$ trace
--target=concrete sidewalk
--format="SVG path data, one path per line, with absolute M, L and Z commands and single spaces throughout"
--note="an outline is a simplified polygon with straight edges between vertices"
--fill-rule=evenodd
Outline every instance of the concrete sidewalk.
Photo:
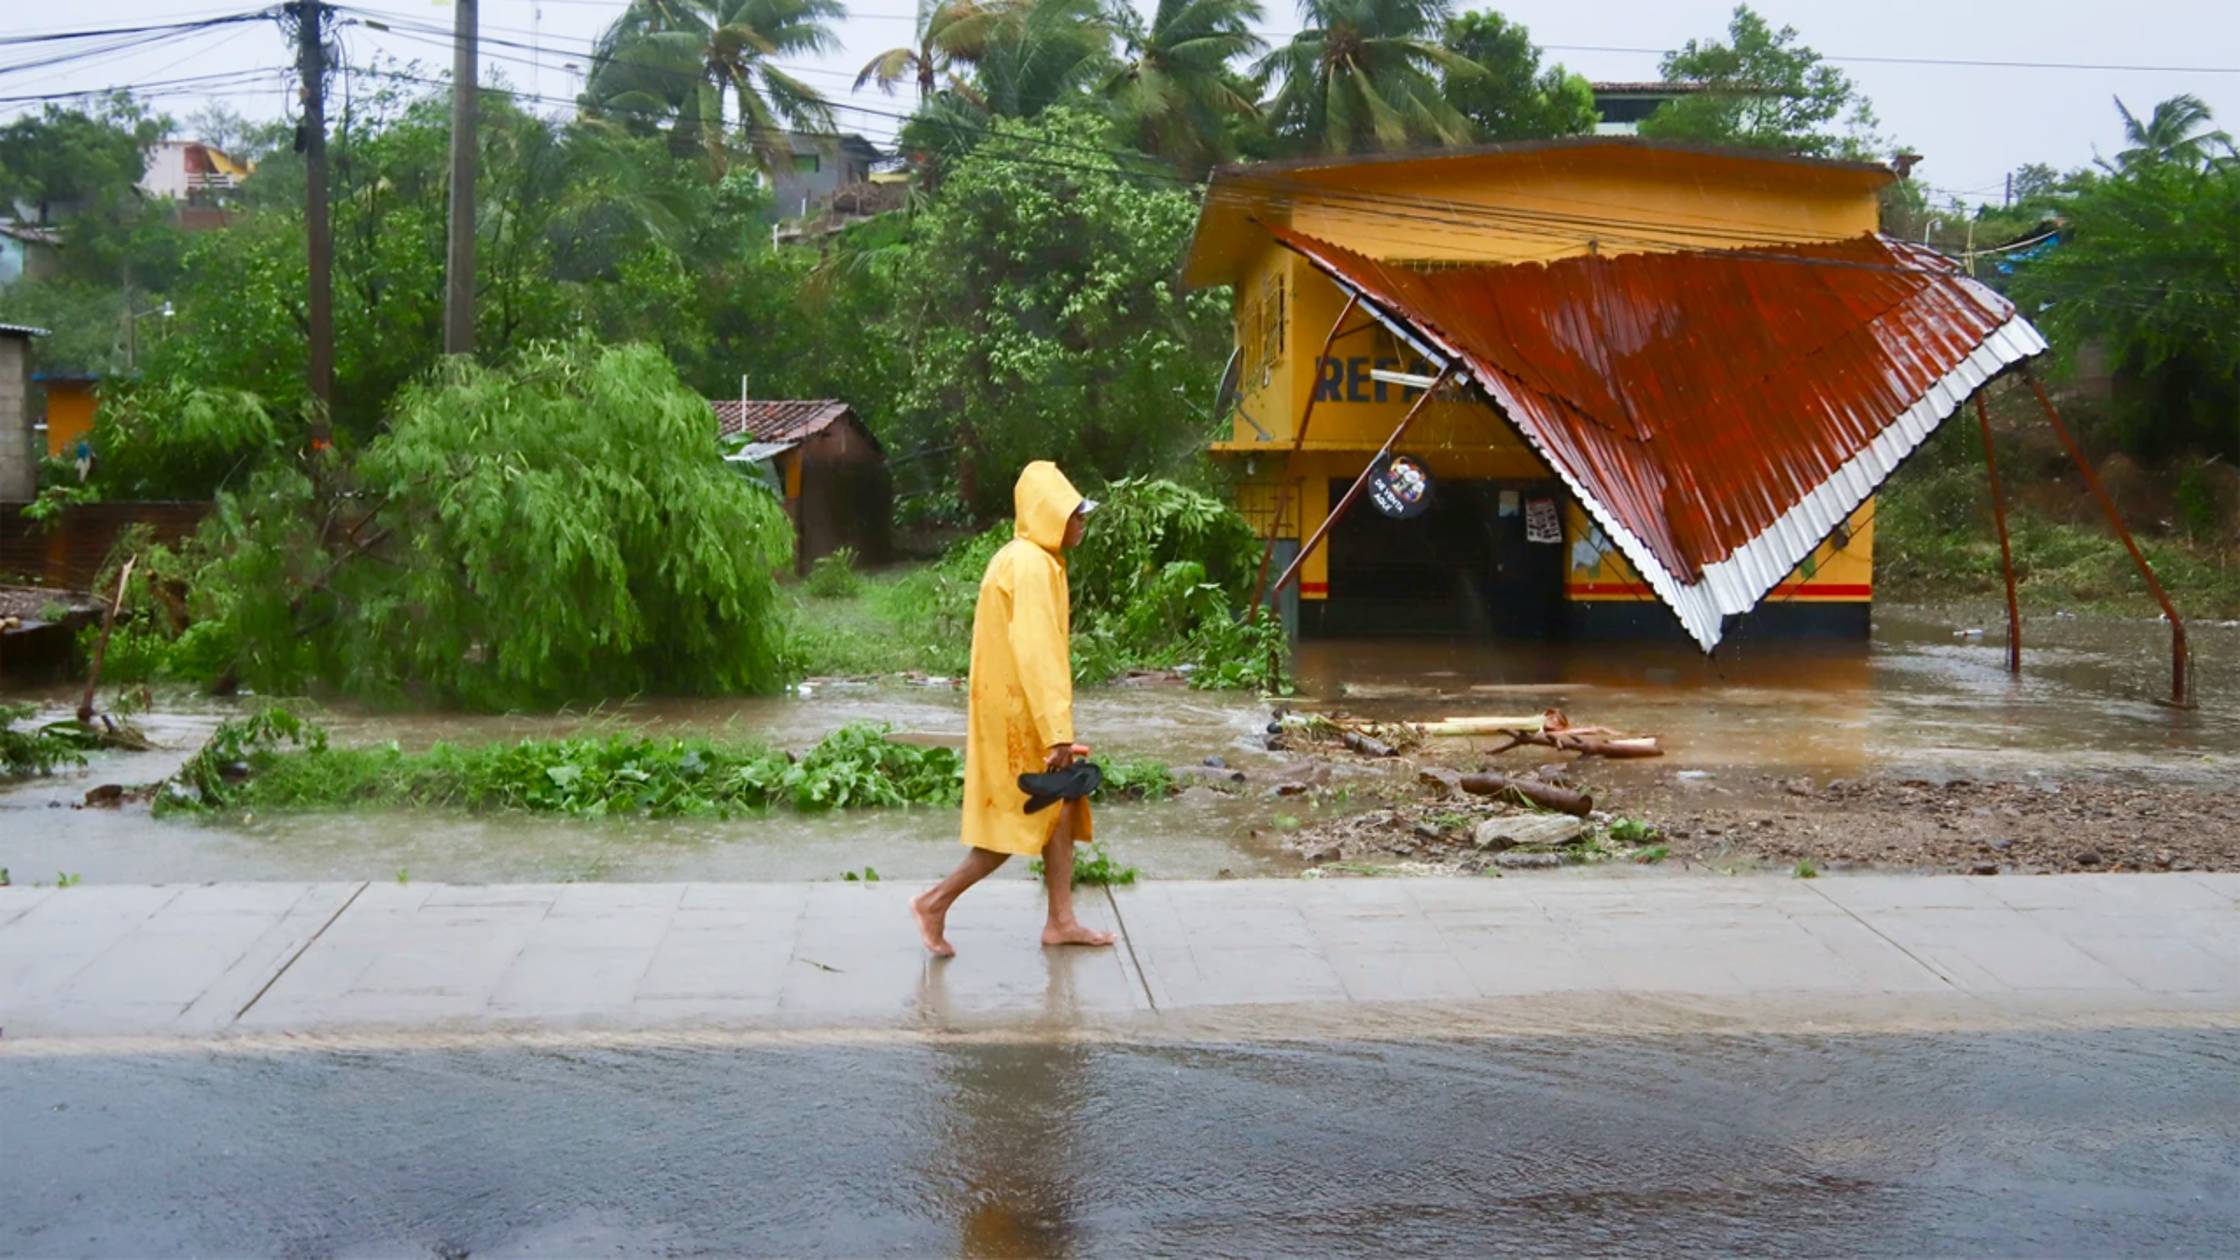
M 2162 1010 L 2240 1016 L 2240 874 L 1978 878 L 1904 876 L 1592 878 L 1166 882 L 1082 897 L 1083 918 L 1124 936 L 1112 951 L 1039 949 L 1040 889 L 1015 879 L 976 889 L 951 916 L 957 960 L 927 960 L 905 912 L 914 884 L 600 884 L 488 886 L 263 883 L 0 890 L 0 1040 L 320 1033 L 351 1029 L 949 1028 L 1023 1023 L 1046 1029 L 1168 1019 L 1181 1012 L 1267 1010 L 1412 1010 L 1549 997 L 1774 1001 L 1814 1010 L 2045 1006 L 2069 1012 Z

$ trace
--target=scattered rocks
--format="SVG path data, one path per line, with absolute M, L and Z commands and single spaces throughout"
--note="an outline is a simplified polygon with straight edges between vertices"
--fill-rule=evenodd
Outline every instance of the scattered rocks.
M 1171 767 L 1170 772 L 1178 783 L 1208 786 L 1224 791 L 1233 790 L 1233 785 L 1243 784 L 1247 777 L 1243 771 L 1204 765 Z
M 2103 858 L 2097 851 L 2088 849 L 2076 853 L 2072 859 L 2077 865 L 2087 867 L 2096 867 L 2102 864 Z
M 1564 863 L 1562 857 L 1554 853 L 1511 850 L 1498 853 L 1494 858 L 1495 865 L 1503 869 L 1515 870 L 1557 869 Z
M 1488 818 L 1478 824 L 1472 832 L 1472 843 L 1478 850 L 1500 852 L 1520 847 L 1562 844 L 1580 836 L 1585 830 L 1585 820 L 1559 814 L 1517 814 Z
M 1978 876 L 1996 876 L 2000 871 L 1998 864 L 1990 862 L 1978 862 L 1971 869 L 1971 874 Z

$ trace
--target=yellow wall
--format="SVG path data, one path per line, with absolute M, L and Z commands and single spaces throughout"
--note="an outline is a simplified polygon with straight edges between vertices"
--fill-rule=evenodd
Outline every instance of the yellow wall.
M 1414 392 L 1368 380 L 1370 368 L 1429 373 L 1381 324 L 1344 337 L 1317 358 L 1345 302 L 1342 291 L 1304 259 L 1275 243 L 1258 220 L 1278 222 L 1368 256 L 1405 261 L 1519 262 L 1575 255 L 1845 238 L 1875 230 L 1880 176 L 1868 170 L 1627 146 L 1589 146 L 1528 153 L 1334 166 L 1289 176 L 1280 200 L 1252 206 L 1249 195 L 1209 199 L 1188 268 L 1194 283 L 1232 282 L 1242 368 L 1241 411 L 1213 452 L 1239 462 L 1238 506 L 1264 535 L 1301 539 L 1328 514 L 1330 479 L 1355 477 L 1406 413 Z M 1397 448 L 1424 459 L 1438 479 L 1552 479 L 1553 474 L 1506 421 L 1475 395 L 1429 403 Z M 1866 599 L 1871 583 L 1871 500 L 1855 517 L 1854 537 L 1844 549 L 1824 544 L 1789 583 L 1798 598 Z M 1573 504 L 1566 521 L 1567 597 L 1577 599 L 1652 599 L 1624 559 L 1611 552 L 1597 568 L 1569 571 L 1573 542 L 1588 537 L 1585 515 Z M 1326 597 L 1326 563 L 1319 552 L 1302 568 L 1301 597 Z M 1282 352 L 1272 358 L 1263 350 L 1275 288 L 1281 285 Z M 1315 400 L 1304 444 L 1294 456 L 1293 443 L 1310 398 Z M 1345 321 L 1348 329 L 1371 322 L 1357 306 Z
M 44 385 L 46 396 L 47 454 L 56 457 L 66 457 L 81 437 L 87 436 L 92 427 L 96 401 L 93 385 L 87 382 L 49 382 Z

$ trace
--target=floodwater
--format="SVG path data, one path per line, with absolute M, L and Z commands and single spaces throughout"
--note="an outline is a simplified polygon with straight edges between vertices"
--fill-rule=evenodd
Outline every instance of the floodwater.
M 2228 1104 L 2240 1048 L 2231 1029 L 2138 1028 L 1891 1035 L 1685 1035 L 1335 1041 L 1147 1043 L 927 1038 L 880 1043 L 597 1045 L 245 1048 L 12 1055 L 0 1087 L 12 1148 L 38 1156 L 0 1161 L 0 1253 L 162 1255 L 953 1254 L 964 1256 L 1546 1254 L 2229 1255 L 2240 1242 L 2240 1112 Z
M 2026 624 L 2026 671 L 2018 681 L 2004 673 L 2003 627 L 1974 613 L 1883 607 L 1870 645 L 1729 644 L 1714 661 L 1686 649 L 1623 644 L 1307 643 L 1299 654 L 1300 706 L 1415 719 L 1564 708 L 1574 720 L 1663 738 L 1668 757 L 1602 770 L 1621 785 L 1627 776 L 1741 769 L 1844 777 L 1882 771 L 1929 777 L 2133 777 L 2208 785 L 2240 775 L 2240 709 L 2229 692 L 2240 671 L 2240 625 L 2193 628 L 2198 708 L 2179 711 L 2155 702 L 2168 685 L 2167 628 L 2152 620 L 2034 618 Z M 878 810 L 809 817 L 784 812 L 727 820 L 606 820 L 365 814 L 254 818 L 222 824 L 153 821 L 143 808 L 112 811 L 68 809 L 94 783 L 150 781 L 168 772 L 231 706 L 191 700 L 143 719 L 163 752 L 102 755 L 85 771 L 0 790 L 0 863 L 24 881 L 67 871 L 93 882 L 170 882 L 225 879 L 612 880 L 827 880 L 868 865 L 887 878 L 930 878 L 955 861 L 955 818 L 945 810 Z M 425 743 L 580 731 L 606 723 L 750 736 L 802 748 L 844 722 L 865 720 L 928 736 L 962 732 L 963 694 L 948 687 L 819 682 L 786 699 L 624 703 L 604 712 L 538 716 L 328 714 L 337 741 Z M 1288 874 L 1300 866 L 1276 846 L 1275 816 L 1302 808 L 1264 798 L 1247 794 L 1100 809 L 1099 830 L 1119 857 L 1155 877 Z M 1268 710 L 1251 700 L 1163 687 L 1101 689 L 1081 696 L 1076 724 L 1104 757 L 1190 763 L 1217 755 L 1258 778 L 1275 763 L 1259 746 Z

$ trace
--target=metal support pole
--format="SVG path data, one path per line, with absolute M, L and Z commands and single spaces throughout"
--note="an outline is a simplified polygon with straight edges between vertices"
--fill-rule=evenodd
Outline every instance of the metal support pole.
M 1359 300 L 1359 292 L 1349 294 L 1314 360 L 1315 385 L 1311 390 L 1292 442 L 1286 468 L 1302 449 L 1319 395 L 1319 365 L 1338 335 L 1339 331 Z M 1277 506 L 1268 534 L 1263 543 L 1263 556 L 1256 579 L 1255 594 L 1249 615 L 1257 615 L 1267 594 L 1267 574 L 1275 541 L 1281 530 L 1289 497 L 1288 485 L 1279 490 Z
M 1403 417 L 1399 424 L 1326 517 L 1302 546 L 1299 554 L 1276 581 L 1272 590 L 1279 593 L 1292 581 L 1335 523 L 1348 511 L 1364 490 L 1367 481 L 1376 467 L 1390 452 L 1453 371 L 1451 363 L 1442 367 L 1438 375 Z
M 2190 676 L 2186 635 L 2182 621 L 2147 560 L 2127 529 L 2113 500 L 2104 489 L 2081 449 L 2060 418 L 2041 382 L 2031 373 L 2025 372 L 2025 376 L 2052 426 L 2117 535 L 2123 543 L 2170 624 L 2172 632 L 2172 704 L 2185 707 L 2190 701 Z
M 2008 662 L 2010 674 L 2019 675 L 2021 671 L 2022 647 L 2015 574 L 2005 516 L 2002 489 L 1997 468 L 1993 437 L 1983 394 L 1979 392 L 1975 399 L 1984 446 L 1997 535 L 2001 550 L 2008 616 Z
M 475 243 L 478 90 L 477 75 L 478 0 L 456 0 L 450 146 L 450 181 L 447 235 L 444 353 L 451 355 L 472 355 L 474 346 Z

